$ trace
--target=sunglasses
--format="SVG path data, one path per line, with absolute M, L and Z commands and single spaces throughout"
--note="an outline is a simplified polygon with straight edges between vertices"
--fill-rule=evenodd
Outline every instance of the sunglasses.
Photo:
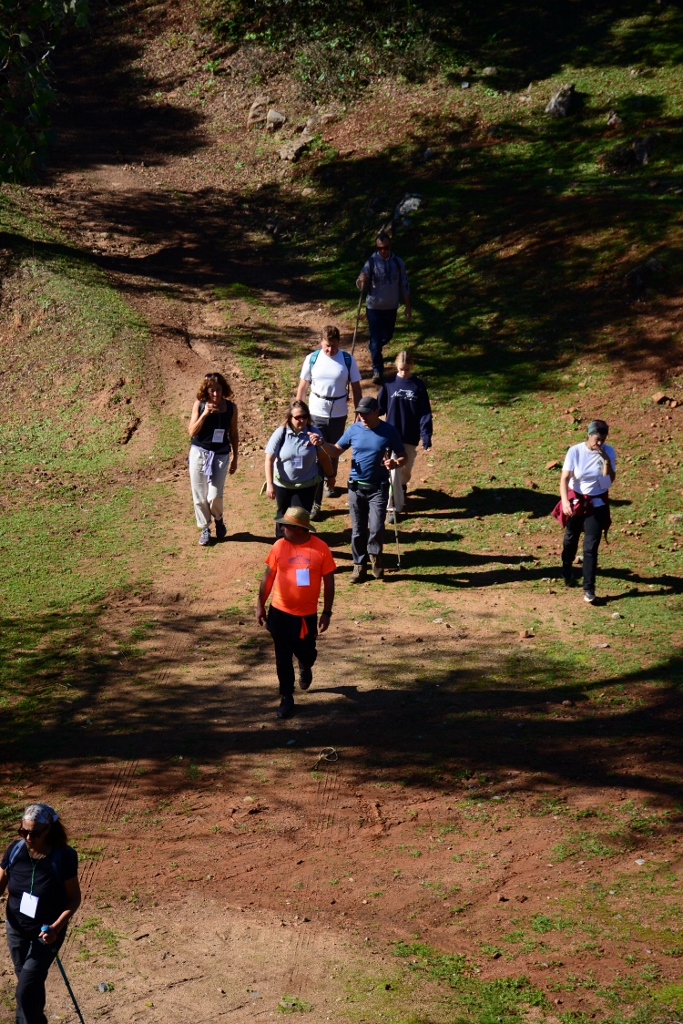
M 48 826 L 45 826 L 39 829 L 31 829 L 31 830 L 20 827 L 17 831 L 20 836 L 25 839 L 31 836 L 39 837 L 45 832 L 47 831 Z
M 304 421 L 308 420 L 309 417 L 304 415 L 293 415 L 291 418 L 294 420 L 300 421 Z

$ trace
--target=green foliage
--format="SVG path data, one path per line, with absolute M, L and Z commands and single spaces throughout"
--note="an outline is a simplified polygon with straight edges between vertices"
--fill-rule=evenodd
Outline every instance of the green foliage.
M 0 65 L 2 72 L 0 83 L 0 177 L 6 180 L 19 180 L 28 176 L 44 159 L 47 148 L 55 139 L 50 129 L 49 107 L 55 96 L 50 83 L 50 58 L 61 35 L 69 25 L 85 25 L 89 0 L 0 0 Z
M 544 995 L 524 976 L 481 981 L 475 976 L 462 955 L 441 953 L 426 944 L 397 942 L 394 948 L 394 954 L 402 958 L 410 958 L 409 968 L 448 985 L 454 992 L 452 998 L 454 1018 L 460 1022 L 510 1024 L 519 1020 L 527 1006 L 546 1006 Z
M 323 0 L 264 0 L 256 4 L 241 0 L 214 0 L 205 21 L 218 37 L 238 42 L 254 43 L 292 54 L 292 70 L 301 83 L 303 92 L 313 99 L 332 94 L 351 97 L 372 79 L 387 73 L 401 74 L 411 80 L 419 80 L 436 64 L 438 47 L 448 38 L 452 21 L 448 16 L 450 5 L 441 1 L 417 3 L 407 0 L 368 6 L 361 0 L 351 0 L 343 5 L 330 4 Z

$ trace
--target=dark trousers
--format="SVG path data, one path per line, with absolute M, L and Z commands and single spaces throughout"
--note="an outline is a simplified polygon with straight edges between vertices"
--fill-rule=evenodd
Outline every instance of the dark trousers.
M 389 485 L 388 481 L 370 490 L 366 489 L 348 490 L 349 508 L 352 525 L 351 543 L 353 563 L 361 564 L 367 561 L 368 554 L 381 554 L 383 545 L 382 538 L 385 522 L 389 493 Z
M 346 424 L 346 417 L 332 417 L 328 418 L 315 416 L 312 416 L 312 421 L 322 434 L 324 441 L 334 445 L 343 434 Z M 322 503 L 323 489 L 324 481 L 320 480 L 315 499 L 319 504 Z M 329 457 L 333 468 L 333 476 L 336 476 L 338 468 L 338 458 Z
M 270 605 L 267 618 L 267 627 L 274 641 L 276 665 L 280 693 L 281 697 L 291 697 L 294 692 L 295 673 L 292 660 L 295 656 L 303 667 L 312 667 L 316 660 L 317 614 L 304 616 L 308 631 L 305 637 L 301 638 L 302 616 L 288 614 Z
M 275 493 L 276 495 L 277 517 L 279 518 L 289 507 L 297 505 L 304 508 L 310 512 L 312 508 L 318 488 L 318 484 L 314 484 L 310 487 L 295 489 L 287 488 L 274 484 Z M 276 524 L 275 530 L 276 538 L 284 536 L 281 524 Z
M 6 920 L 6 932 L 9 951 L 18 981 L 16 988 L 16 1024 L 48 1024 L 44 1011 L 46 998 L 45 981 L 52 962 L 65 937 L 64 930 L 54 944 L 47 945 L 36 938 L 27 938 Z
M 582 516 L 577 515 L 569 518 L 565 529 L 562 558 L 564 579 L 570 579 L 572 575 L 572 565 L 577 553 L 580 536 L 584 532 L 583 553 L 583 590 L 594 589 L 595 583 L 598 551 L 601 538 L 607 519 L 608 509 L 604 505 L 594 509 L 590 515 Z
M 389 343 L 393 336 L 397 314 L 397 309 L 387 310 L 366 309 L 370 340 L 368 344 L 372 362 L 373 375 L 382 376 L 384 369 L 384 364 L 382 352 L 383 346 Z

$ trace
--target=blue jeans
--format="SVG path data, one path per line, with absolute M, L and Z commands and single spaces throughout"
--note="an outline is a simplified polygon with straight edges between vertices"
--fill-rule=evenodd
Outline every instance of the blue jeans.
M 382 350 L 383 346 L 391 341 L 394 332 L 397 313 L 397 309 L 383 309 L 379 310 L 366 308 L 366 312 L 370 339 L 368 346 L 372 360 L 373 376 L 382 376 L 384 369 Z

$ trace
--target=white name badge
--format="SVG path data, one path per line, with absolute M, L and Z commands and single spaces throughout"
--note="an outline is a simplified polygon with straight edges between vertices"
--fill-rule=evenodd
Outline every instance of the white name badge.
M 36 896 L 26 892 L 23 892 L 20 903 L 20 912 L 26 916 L 33 919 L 36 917 L 39 898 Z
M 297 469 L 298 470 L 303 469 L 303 456 L 293 456 L 291 459 L 291 464 L 293 469 Z
M 222 443 L 224 439 L 225 429 L 217 428 L 213 431 L 212 443 Z
M 308 567 L 296 569 L 296 582 L 298 587 L 305 586 L 310 586 L 310 571 Z

